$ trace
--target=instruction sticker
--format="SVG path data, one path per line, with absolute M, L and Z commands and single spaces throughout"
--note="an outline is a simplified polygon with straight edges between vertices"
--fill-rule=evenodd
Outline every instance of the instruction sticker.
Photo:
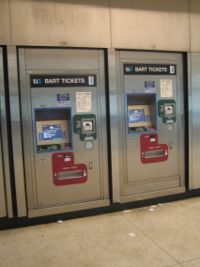
M 86 112 L 91 112 L 92 108 L 92 101 L 91 92 L 76 92 L 76 106 L 77 112 L 81 113 Z
M 145 81 L 144 84 L 144 89 L 145 93 L 155 93 L 155 81 Z
M 172 97 L 173 95 L 172 80 L 170 79 L 163 79 L 161 80 L 160 81 L 160 95 L 163 99 L 164 98 Z

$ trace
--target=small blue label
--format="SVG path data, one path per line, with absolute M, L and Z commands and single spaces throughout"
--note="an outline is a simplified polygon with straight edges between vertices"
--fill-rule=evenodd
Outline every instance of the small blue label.
M 144 87 L 145 93 L 155 93 L 155 81 L 145 81 L 144 83 Z
M 57 94 L 57 101 L 60 103 L 62 103 L 70 101 L 70 94 Z

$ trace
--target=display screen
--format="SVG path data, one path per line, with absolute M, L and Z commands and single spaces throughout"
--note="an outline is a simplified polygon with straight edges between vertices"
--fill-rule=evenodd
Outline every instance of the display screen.
M 130 110 L 129 113 L 129 122 L 142 122 L 146 121 L 145 113 L 144 109 L 138 109 L 134 110 Z
M 66 137 L 66 132 L 64 131 L 62 131 L 61 125 L 57 125 L 58 124 L 54 125 L 45 125 L 42 127 L 42 131 L 43 132 L 39 133 L 39 140 L 48 140 L 61 139 L 65 139 Z
M 129 106 L 128 107 L 128 123 L 129 127 L 150 127 L 151 125 L 149 110 L 149 106 L 147 105 L 131 105 Z
M 37 141 L 38 145 L 42 145 L 59 144 L 68 143 L 69 141 L 69 133 L 68 124 L 66 120 L 53 120 L 51 121 L 40 121 L 36 122 L 37 132 Z

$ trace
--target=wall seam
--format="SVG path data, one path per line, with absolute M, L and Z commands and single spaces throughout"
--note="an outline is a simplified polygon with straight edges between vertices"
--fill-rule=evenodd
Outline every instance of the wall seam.
M 112 24 L 111 11 L 111 0 L 109 0 L 109 10 L 110 24 L 110 47 L 113 48 L 112 35 Z
M 189 45 L 189 51 L 192 52 L 192 23 L 191 18 L 192 20 L 192 13 L 191 15 L 192 10 L 191 5 L 192 5 L 191 0 L 189 0 L 189 36 L 190 40 Z

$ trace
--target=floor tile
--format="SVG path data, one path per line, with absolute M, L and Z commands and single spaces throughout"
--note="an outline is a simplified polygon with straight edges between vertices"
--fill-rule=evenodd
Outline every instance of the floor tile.
M 197 260 L 193 260 L 189 262 L 183 263 L 182 264 L 183 267 L 200 267 L 200 259 L 195 259 Z
M 156 245 L 137 228 L 134 223 L 129 223 L 123 213 L 115 213 L 98 216 L 85 218 L 57 223 L 38 226 L 5 231 L 0 232 L 0 265 L 4 267 L 41 267 L 50 266 L 63 267 L 95 267 L 158 267 L 163 267 L 175 265 L 177 263 L 160 248 Z
M 136 210 L 125 214 L 126 217 L 130 224 L 134 223 L 138 228 L 156 244 L 158 245 L 166 252 L 179 262 L 182 262 L 194 259 L 200 257 L 200 198 L 194 198 L 189 200 L 179 201 L 162 205 L 161 204 Z

